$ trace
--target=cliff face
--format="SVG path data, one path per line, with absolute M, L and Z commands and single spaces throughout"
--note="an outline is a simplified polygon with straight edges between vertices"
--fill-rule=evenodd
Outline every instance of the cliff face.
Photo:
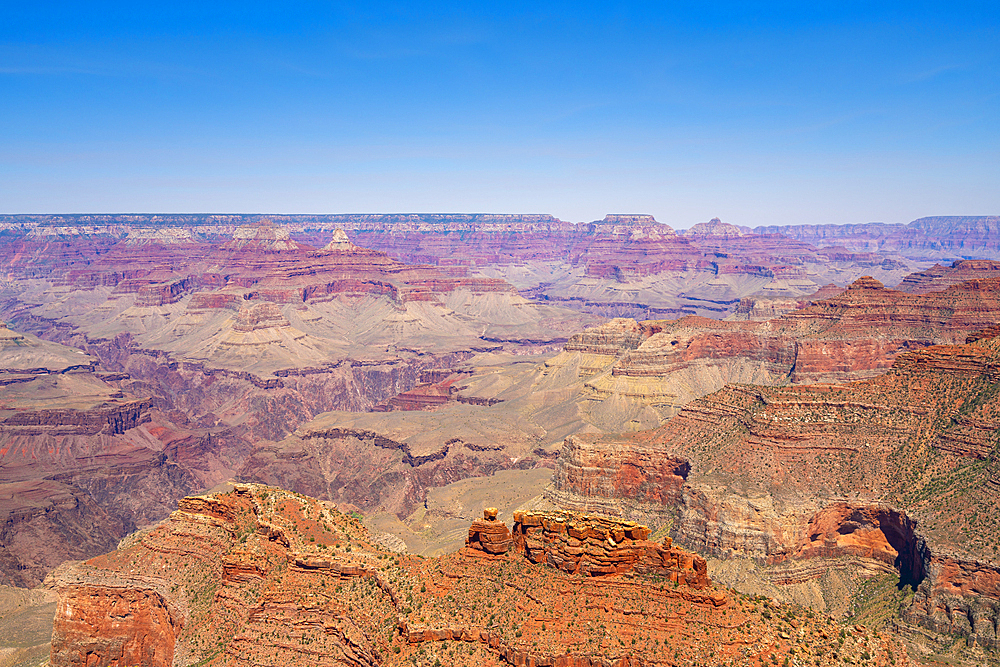
M 662 447 L 652 445 L 647 447 L 635 446 L 626 450 L 608 446 L 606 440 L 583 436 L 571 436 L 564 441 L 554 479 L 556 490 L 588 498 L 618 499 L 671 506 L 680 500 L 683 485 L 691 466 L 685 459 L 666 455 Z
M 62 596 L 55 615 L 59 620 L 52 648 L 51 665 L 68 665 L 87 664 L 91 656 L 101 656 L 106 665 L 149 665 L 153 667 L 169 667 L 173 665 L 174 647 L 181 621 L 159 594 L 152 590 L 109 588 L 81 583 Z M 91 637 L 90 643 L 69 641 L 70 637 Z
M 0 568 L 5 582 L 36 585 L 47 571 L 66 558 L 85 558 L 106 550 L 134 527 L 162 519 L 179 496 L 200 488 L 210 488 L 243 466 L 258 441 L 279 440 L 300 424 L 330 409 L 365 410 L 386 402 L 415 384 L 422 369 L 453 365 L 471 353 L 392 355 L 389 359 L 347 360 L 315 367 L 284 368 L 271 378 L 243 370 L 207 367 L 204 362 L 175 361 L 169 354 L 146 348 L 129 335 L 94 340 L 61 327 L 51 327 L 47 333 L 89 350 L 90 354 L 4 328 L 0 360 L 0 438 L 0 487 L 10 493 L 9 518 L 0 535 L 6 553 Z M 424 466 L 414 472 L 414 489 L 400 490 L 399 507 L 411 507 L 423 501 L 426 487 L 511 465 L 482 460 L 491 456 L 457 447 L 458 458 L 443 462 L 420 455 L 402 467 Z M 246 336 L 291 328 L 273 303 L 260 303 L 248 307 L 236 323 Z M 380 484 L 388 489 L 397 478 L 389 473 Z M 28 480 L 47 480 L 38 487 L 24 485 Z
M 566 441 L 559 459 L 551 497 L 564 505 L 617 507 L 640 516 L 674 517 L 677 540 L 699 551 L 723 557 L 735 554 L 772 566 L 778 580 L 795 581 L 795 563 L 815 558 L 859 558 L 895 572 L 918 592 L 905 618 L 936 630 L 963 634 L 986 646 L 996 646 L 994 628 L 1000 603 L 994 542 L 1000 526 L 994 518 L 998 474 L 993 464 L 997 419 L 996 384 L 1000 374 L 1000 339 L 972 336 L 969 344 L 933 346 L 900 355 L 890 373 L 850 385 L 819 385 L 778 388 L 732 386 L 695 401 L 660 429 L 624 437 L 577 436 Z M 678 491 L 665 496 L 650 492 L 665 461 L 691 466 Z M 629 485 L 607 483 L 624 476 L 641 482 Z
M 0 553 L 0 578 L 5 584 L 36 586 L 48 571 L 67 558 L 85 558 L 107 550 L 138 524 L 159 520 L 167 514 L 176 497 L 197 488 L 195 477 L 163 452 L 175 436 L 163 433 L 163 417 L 153 407 L 151 398 L 125 394 L 119 385 L 127 376 L 102 372 L 97 357 L 0 326 Z
M 896 288 L 900 291 L 917 294 L 922 294 L 935 291 L 940 291 L 967 281 L 985 279 L 1000 276 L 1000 262 L 989 260 L 956 260 L 946 267 L 939 264 L 923 271 L 916 272 L 906 277 Z
M 28 246 L 3 257 L 10 270 L 20 277 L 32 277 L 45 270 L 52 282 L 82 289 L 111 286 L 115 294 L 138 294 L 137 305 L 147 307 L 170 305 L 189 292 L 229 288 L 254 289 L 248 298 L 281 303 L 300 303 L 344 293 L 388 293 L 398 301 L 435 299 L 435 295 L 461 289 L 483 292 L 510 291 L 512 287 L 497 279 L 453 277 L 428 266 L 408 266 L 378 251 L 360 247 L 349 241 L 320 250 L 291 239 L 285 227 L 264 222 L 234 227 L 231 239 L 221 244 L 193 238 L 165 238 L 154 235 L 122 241 L 104 252 L 94 252 L 84 244 L 77 256 L 69 257 L 26 251 Z
M 963 342 L 969 334 L 987 327 L 1000 315 L 1000 285 L 991 263 L 979 263 L 963 269 L 963 274 L 980 276 L 934 292 L 911 294 L 888 289 L 871 277 L 860 278 L 839 294 L 811 302 L 767 321 L 720 321 L 694 316 L 673 320 L 638 321 L 619 319 L 572 336 L 564 348 L 566 354 L 546 363 L 555 366 L 569 362 L 568 353 L 580 353 L 580 373 L 592 377 L 586 385 L 600 395 L 625 394 L 670 407 L 666 417 L 693 399 L 721 388 L 726 383 L 775 385 L 785 383 L 839 382 L 872 377 L 888 370 L 899 354 L 935 344 Z
M 741 666 L 806 654 L 832 666 L 829 652 L 879 665 L 910 665 L 902 646 L 878 633 L 842 628 L 826 618 L 810 617 L 771 602 L 719 590 L 704 578 L 704 563 L 676 548 L 653 544 L 652 550 L 676 556 L 670 567 L 678 583 L 666 582 L 657 574 L 579 578 L 530 561 L 519 553 L 493 554 L 470 548 L 438 559 L 401 556 L 374 546 L 358 522 L 309 498 L 262 486 L 239 486 L 230 494 L 185 498 L 170 519 L 123 542 L 115 552 L 60 568 L 49 580 L 60 592 L 50 662 L 56 667 L 190 664 L 197 661 L 214 667 L 245 664 L 400 665 L 420 660 L 447 660 L 451 665 L 550 664 L 570 665 L 693 664 L 714 659 Z M 650 542 L 630 541 L 641 525 L 580 517 L 578 523 L 613 540 L 619 531 L 622 546 L 648 550 Z M 798 630 L 796 637 L 785 632 L 787 620 Z M 523 533 L 526 543 L 540 537 Z M 683 583 L 692 576 L 699 588 Z M 748 647 L 746 631 L 756 638 Z
M 541 304 L 530 304 L 501 279 L 457 275 L 426 266 L 413 267 L 343 239 L 319 250 L 290 237 L 286 228 L 263 224 L 200 233 L 174 233 L 164 228 L 133 234 L 126 228 L 107 229 L 107 234 L 83 234 L 80 227 L 58 229 L 59 253 L 48 234 L 22 236 L 15 244 L 0 246 L 0 266 L 17 287 L 2 309 L 24 332 L 3 328 L 0 334 L 0 485 L 39 479 L 53 482 L 39 488 L 52 496 L 43 502 L 18 486 L 10 486 L 12 516 L 29 516 L 10 523 L 0 538 L 7 551 L 0 571 L 6 581 L 33 585 L 62 559 L 87 557 L 106 549 L 137 526 L 161 519 L 180 495 L 211 487 L 242 469 L 257 443 L 280 440 L 301 424 L 329 410 L 369 411 L 412 389 L 423 369 L 450 367 L 482 350 L 528 350 L 559 343 L 589 317 Z M 468 449 L 468 457 L 428 472 L 436 460 L 418 472 L 416 490 L 400 491 L 399 508 L 422 502 L 427 486 L 500 467 Z M 502 329 L 502 342 L 483 340 Z
M 513 548 L 533 563 L 546 563 L 565 572 L 590 576 L 602 576 L 631 572 L 660 577 L 698 589 L 709 587 L 706 560 L 672 546 L 670 538 L 661 543 L 649 541 L 650 529 L 634 522 L 563 512 L 514 512 Z M 712 597 L 713 604 L 720 606 L 727 602 L 723 594 Z
M 457 437 L 434 447 L 413 447 L 402 439 L 396 440 L 371 430 L 347 427 L 303 429 L 285 440 L 270 447 L 259 447 L 239 471 L 240 478 L 289 488 L 321 498 L 354 505 L 365 511 L 388 511 L 403 520 L 426 500 L 427 489 L 471 477 L 476 477 L 518 466 L 505 453 L 502 445 L 473 449 Z M 527 458 L 523 465 L 533 466 L 535 462 Z
M 7 432 L 18 432 L 35 435 L 49 430 L 60 435 L 78 434 L 93 435 L 101 433 L 120 435 L 141 424 L 150 421 L 149 411 L 151 404 L 149 399 L 141 400 L 127 401 L 83 411 L 67 409 L 55 409 L 45 408 L 35 411 L 19 410 L 0 422 L 0 426 L 7 427 Z M 8 427 L 37 427 L 16 429 Z

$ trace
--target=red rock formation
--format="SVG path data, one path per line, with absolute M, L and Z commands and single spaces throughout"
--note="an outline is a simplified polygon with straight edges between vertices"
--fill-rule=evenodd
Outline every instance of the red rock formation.
M 451 386 L 439 384 L 422 384 L 392 398 L 389 403 L 389 408 L 401 410 L 426 410 L 441 406 L 449 402 L 452 398 Z
M 389 294 L 402 301 L 435 299 L 433 295 L 463 289 L 479 292 L 512 291 L 512 287 L 502 281 L 482 278 L 470 279 L 452 277 L 430 267 L 408 267 L 380 252 L 359 247 L 347 241 L 320 251 L 291 239 L 287 229 L 266 220 L 234 228 L 232 239 L 219 245 L 194 240 L 190 233 L 185 237 L 162 239 L 154 234 L 119 243 L 114 248 L 85 259 L 87 248 L 83 246 L 81 259 L 67 259 L 40 252 L 25 254 L 25 248 L 8 260 L 6 253 L 0 257 L 0 266 L 6 260 L 11 262 L 9 269 L 23 276 L 32 275 L 35 266 L 44 264 L 57 282 L 86 289 L 100 285 L 111 286 L 120 294 L 138 293 L 137 305 L 148 307 L 172 303 L 193 290 L 210 290 L 228 286 L 255 290 L 250 298 L 283 303 L 325 298 L 338 293 L 361 294 Z M 199 295 L 199 307 L 204 308 L 213 302 L 207 295 Z
M 39 434 L 45 431 L 51 431 L 59 435 L 80 434 L 95 435 L 101 433 L 112 435 L 120 435 L 133 428 L 150 421 L 150 400 L 140 400 L 117 402 L 111 405 L 102 405 L 90 410 L 54 409 L 43 409 L 32 411 L 20 410 L 0 422 L 0 430 L 4 427 L 36 427 L 29 429 L 22 428 L 15 432 L 23 434 Z M 5 455 L 7 451 L 0 450 L 0 459 Z M 13 433 L 13 429 L 7 428 L 6 432 Z
M 90 667 L 129 667 L 135 665 L 154 667 L 172 667 L 174 657 L 174 645 L 182 627 L 182 617 L 156 591 L 137 588 L 113 588 L 79 585 L 62 592 L 56 614 L 57 622 L 54 632 L 50 664 L 54 667 L 73 667 L 78 665 Z M 89 636 L 90 641 L 70 640 Z
M 530 512 L 515 512 L 513 536 L 515 550 L 534 563 L 544 563 L 571 574 L 602 576 L 632 572 L 663 577 L 701 590 L 709 585 L 706 560 L 672 546 L 669 537 L 662 544 L 649 541 L 650 529 L 634 522 L 566 512 Z M 726 603 L 725 597 L 712 600 L 718 606 Z
M 971 641 L 985 647 L 995 649 L 1000 648 L 1000 640 L 996 628 L 1000 616 L 996 610 L 1000 597 L 1000 567 L 993 563 L 938 554 L 928 558 L 926 583 L 917 588 L 912 605 L 903 612 L 904 619 L 941 633 L 966 637 Z
M 829 298 L 811 300 L 805 306 L 768 321 L 720 321 L 691 316 L 672 321 L 667 320 L 642 322 L 620 319 L 573 336 L 565 347 L 565 351 L 618 357 L 611 368 L 613 378 L 661 378 L 668 382 L 672 374 L 691 368 L 750 366 L 759 376 L 754 381 L 762 382 L 764 371 L 775 384 L 787 381 L 795 383 L 834 382 L 871 377 L 887 370 L 900 353 L 938 343 L 963 342 L 970 333 L 990 325 L 1000 317 L 1000 279 L 988 278 L 966 281 L 939 292 L 918 295 L 889 290 L 871 277 L 862 277 L 843 292 Z M 722 387 L 706 370 L 705 389 L 693 397 Z M 730 381 L 747 382 L 733 377 Z
M 67 284 L 118 284 L 122 267 L 127 265 L 130 279 L 150 288 L 142 303 L 156 304 L 156 293 L 175 293 L 177 281 L 192 278 L 192 264 L 201 268 L 196 275 L 225 274 L 234 286 L 250 287 L 261 276 L 282 272 L 294 255 L 311 254 L 303 239 L 325 248 L 317 254 L 339 257 L 364 254 L 346 235 L 361 246 L 373 248 L 405 262 L 437 265 L 439 274 L 462 280 L 474 270 L 493 265 L 506 266 L 555 261 L 583 269 L 583 275 L 603 281 L 630 282 L 665 272 L 775 278 L 807 278 L 806 264 L 814 268 L 832 261 L 851 265 L 852 271 L 875 265 L 891 272 L 902 268 L 884 266 L 884 258 L 849 252 L 821 254 L 808 245 L 778 234 L 760 235 L 718 221 L 694 226 L 684 237 L 647 215 L 610 215 L 593 223 L 571 224 L 546 215 L 427 215 L 273 216 L 278 225 L 258 216 L 164 216 L 147 219 L 134 216 L 86 216 L 87 223 L 103 222 L 119 236 L 129 237 L 97 262 L 77 261 L 76 273 L 64 279 Z M 619 301 L 606 295 L 577 303 L 570 299 L 566 304 L 608 313 L 633 314 L 637 307 L 649 313 L 684 312 L 674 303 L 636 303 L 631 296 Z M 727 313 L 746 292 L 721 298 L 692 293 L 689 306 L 709 312 Z M 269 289 L 263 298 L 280 301 L 294 300 L 299 295 L 295 290 Z M 556 300 L 568 297 L 563 289 L 538 284 L 539 293 Z M 26 264 L 17 264 L 20 272 L 45 259 L 29 254 Z M 220 249 L 212 242 L 230 236 Z M 314 256 L 312 265 L 336 261 L 328 257 L 319 263 Z M 157 224 L 187 225 L 157 228 Z M 323 284 L 312 284 L 312 294 Z M 291 272 L 303 269 L 299 261 Z M 291 239 L 291 229 L 299 240 Z
M 623 449 L 612 445 L 616 440 L 614 436 L 604 438 L 580 435 L 567 438 L 564 442 L 554 480 L 555 488 L 565 494 L 571 494 L 584 498 L 624 499 L 670 506 L 680 501 L 683 484 L 690 470 L 690 464 L 684 459 L 668 455 L 658 446 L 643 447 L 639 445 Z
M 660 503 L 662 516 L 676 516 L 675 533 L 684 545 L 720 556 L 739 554 L 772 564 L 821 557 L 860 557 L 897 571 L 902 582 L 918 588 L 915 606 L 906 616 L 932 629 L 962 634 L 991 647 L 996 635 L 984 629 L 998 620 L 1000 572 L 993 547 L 1000 525 L 993 517 L 998 485 L 995 467 L 984 463 L 996 454 L 995 434 L 1000 422 L 996 385 L 1000 378 L 1000 339 L 976 337 L 971 344 L 934 346 L 900 355 L 890 373 L 860 383 L 777 388 L 733 386 L 693 402 L 659 430 L 618 437 L 576 437 L 566 441 L 558 462 L 552 499 L 575 506 L 587 503 L 650 515 L 658 502 L 645 480 L 655 480 L 660 461 L 688 461 L 691 469 L 679 491 Z M 626 474 L 640 483 L 612 486 L 606 482 Z
M 956 260 L 948 268 L 937 263 L 929 269 L 911 274 L 904 279 L 896 288 L 900 291 L 909 293 L 920 294 L 936 291 L 940 291 L 967 281 L 1000 276 L 1000 262 L 989 260 Z
M 433 559 L 393 554 L 373 545 L 358 522 L 306 497 L 263 486 L 238 486 L 233 493 L 185 500 L 168 521 L 125 541 L 117 552 L 60 568 L 49 581 L 60 592 L 50 661 L 62 667 L 140 664 L 203 663 L 217 667 L 252 664 L 405 665 L 420 659 L 444 659 L 457 667 L 480 665 L 579 665 L 690 664 L 712 660 L 749 667 L 794 656 L 825 657 L 830 651 L 880 667 L 910 664 L 901 646 L 880 635 L 863 631 L 844 632 L 828 618 L 804 616 L 774 603 L 728 593 L 707 583 L 703 563 L 677 549 L 660 546 L 658 552 L 678 557 L 671 565 L 680 583 L 664 582 L 658 574 L 582 577 L 534 564 L 517 554 L 496 555 L 472 549 Z M 638 525 L 587 518 L 588 530 L 604 527 L 644 537 Z M 789 636 L 779 615 L 801 629 L 797 639 Z M 698 590 L 682 582 L 691 575 L 705 586 Z M 638 550 L 643 543 L 622 535 L 620 541 Z
M 494 508 L 486 508 L 484 512 L 484 518 L 473 522 L 469 529 L 469 533 L 466 542 L 467 548 L 481 551 L 490 554 L 504 554 L 509 550 L 512 544 L 512 539 L 510 531 L 505 524 L 497 519 L 498 510 Z
M 247 333 L 255 330 L 273 327 L 287 327 L 291 325 L 281 312 L 277 305 L 272 303 L 262 303 L 254 305 L 249 308 L 240 308 L 233 329 L 235 331 Z

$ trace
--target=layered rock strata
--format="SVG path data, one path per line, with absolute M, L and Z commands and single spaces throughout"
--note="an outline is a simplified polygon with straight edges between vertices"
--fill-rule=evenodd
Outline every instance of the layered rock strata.
M 177 459 L 186 457 L 197 443 L 184 441 L 189 434 L 165 428 L 163 415 L 154 408 L 152 399 L 122 391 L 123 375 L 101 372 L 97 359 L 80 351 L 4 327 L 0 329 L 0 582 L 24 586 L 38 585 L 47 572 L 67 558 L 85 558 L 105 551 L 138 525 L 165 517 L 177 497 L 201 486 L 190 471 L 177 465 Z
M 996 440 L 1000 339 L 984 337 L 989 331 L 971 336 L 968 344 L 933 346 L 900 355 L 891 371 L 875 379 L 850 384 L 773 388 L 734 385 L 695 401 L 660 429 L 626 436 L 576 436 L 566 441 L 559 458 L 552 499 L 568 507 L 615 506 L 650 518 L 659 506 L 661 521 L 671 521 L 679 543 L 705 553 L 723 557 L 742 556 L 768 566 L 817 558 L 862 558 L 893 573 L 917 591 L 912 605 L 902 616 L 934 630 L 960 634 L 983 646 L 994 647 L 1000 600 L 1000 566 L 996 564 L 997 506 Z M 658 489 L 663 470 L 678 460 L 691 466 L 678 492 L 664 495 Z
M 588 378 L 586 386 L 598 396 L 622 395 L 642 399 L 660 407 L 667 418 L 690 401 L 730 383 L 776 385 L 787 383 L 841 382 L 875 376 L 887 370 L 899 354 L 935 344 L 962 342 L 974 331 L 990 326 L 1000 315 L 1000 280 L 994 276 L 967 280 L 937 292 L 911 294 L 888 289 L 871 277 L 859 278 L 844 291 L 824 299 L 816 299 L 777 318 L 764 321 L 720 321 L 694 316 L 673 320 L 642 321 L 619 319 L 571 337 L 562 354 L 546 362 L 549 367 L 577 366 L 580 377 Z M 976 275 L 993 276 L 992 267 L 979 262 Z
M 497 520 L 498 509 L 494 508 L 485 508 L 483 519 L 474 521 L 470 527 L 466 544 L 467 548 L 478 550 L 490 554 L 502 554 L 507 552 L 513 543 L 511 534 L 505 523 Z
M 376 548 L 358 522 L 309 498 L 253 484 L 226 494 L 185 498 L 168 521 L 123 541 L 118 550 L 84 563 L 66 564 L 49 581 L 60 592 L 50 661 L 53 667 L 198 664 L 214 667 L 245 665 L 400 665 L 430 660 L 456 665 L 693 665 L 712 660 L 747 666 L 798 656 L 833 666 L 830 652 L 879 667 L 910 664 L 901 645 L 877 633 L 852 629 L 762 599 L 728 594 L 711 586 L 699 589 L 649 576 L 578 577 L 532 563 L 517 554 L 495 555 L 472 549 L 437 558 L 402 556 Z M 788 634 L 785 621 L 791 622 L 798 634 Z
M 685 584 L 696 589 L 706 588 L 710 583 L 707 574 L 707 564 L 704 559 L 672 546 L 669 537 L 661 543 L 649 541 L 650 529 L 634 522 L 562 512 L 528 512 L 514 513 L 514 549 L 533 563 L 545 563 L 571 574 L 598 576 L 631 572 L 664 577 L 676 583 Z M 712 600 L 718 606 L 725 604 L 724 595 Z
M 879 223 L 840 225 L 803 225 L 755 228 L 756 233 L 779 233 L 818 246 L 842 246 L 856 252 L 893 252 L 912 259 L 924 261 L 945 258 L 976 258 L 991 259 L 997 256 L 997 231 L 1000 226 L 1000 216 L 937 216 L 918 219 L 906 225 Z
M 99 236 L 111 242 L 126 237 L 111 254 L 144 249 L 151 259 L 139 258 L 129 268 L 136 280 L 157 286 L 143 303 L 156 304 L 156 291 L 185 280 L 204 281 L 214 276 L 242 286 L 256 280 L 245 272 L 220 269 L 212 245 L 224 240 L 225 262 L 253 264 L 258 270 L 281 263 L 281 255 L 310 251 L 306 244 L 331 257 L 364 254 L 354 243 L 387 253 L 392 258 L 413 264 L 434 265 L 439 273 L 457 279 L 502 274 L 532 295 L 604 316 L 653 316 L 687 312 L 719 317 L 732 311 L 742 298 L 762 291 L 771 296 L 795 297 L 810 294 L 821 284 L 877 271 L 880 278 L 894 282 L 907 273 L 905 265 L 892 258 L 844 249 L 821 250 L 782 234 L 753 232 L 714 220 L 680 234 L 645 214 L 612 214 L 591 223 L 572 224 L 547 215 L 480 215 L 402 214 L 396 215 L 273 216 L 275 225 L 261 216 L 21 216 L 7 225 L 15 233 L 13 258 L 18 275 L 43 276 L 47 256 L 38 246 L 39 238 L 65 240 L 69 246 Z M 61 260 L 74 266 L 71 281 L 89 280 L 96 285 L 108 279 L 109 272 L 93 267 L 87 251 L 80 255 L 66 253 Z M 181 250 L 211 270 L 178 276 L 179 263 L 172 258 Z M 292 280 L 262 288 L 268 299 L 289 299 L 304 293 L 286 290 Z M 388 286 L 364 281 L 354 283 L 352 290 L 377 290 Z M 427 299 L 427 294 L 419 289 L 414 295 L 395 294 L 398 299 Z M 157 269 L 160 280 L 149 283 L 142 269 Z M 327 287 L 314 283 L 320 294 Z M 188 288 L 174 286 L 165 293 Z

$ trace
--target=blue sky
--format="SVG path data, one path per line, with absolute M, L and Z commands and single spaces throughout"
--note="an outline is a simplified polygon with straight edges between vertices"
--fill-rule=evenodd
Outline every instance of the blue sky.
M 820 3 L 502 3 L 502 9 L 461 4 L 238 3 L 51 3 L 43 10 L 26 3 L 0 3 L 0 212 L 545 212 L 570 221 L 593 220 L 609 212 L 644 212 L 678 228 L 715 217 L 745 225 L 882 221 L 905 222 L 924 215 L 1000 213 L 1000 2 L 963 3 Z

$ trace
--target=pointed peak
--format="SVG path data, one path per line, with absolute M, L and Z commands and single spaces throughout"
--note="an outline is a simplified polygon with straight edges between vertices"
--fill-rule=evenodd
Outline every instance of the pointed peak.
M 353 251 L 356 247 L 350 240 L 344 230 L 338 227 L 334 232 L 332 238 L 329 243 L 325 245 L 322 249 L 325 252 L 342 251 Z
M 848 286 L 848 290 L 858 290 L 863 289 L 880 290 L 884 290 L 885 288 L 884 284 L 871 276 L 862 276 L 854 281 L 851 285 Z

